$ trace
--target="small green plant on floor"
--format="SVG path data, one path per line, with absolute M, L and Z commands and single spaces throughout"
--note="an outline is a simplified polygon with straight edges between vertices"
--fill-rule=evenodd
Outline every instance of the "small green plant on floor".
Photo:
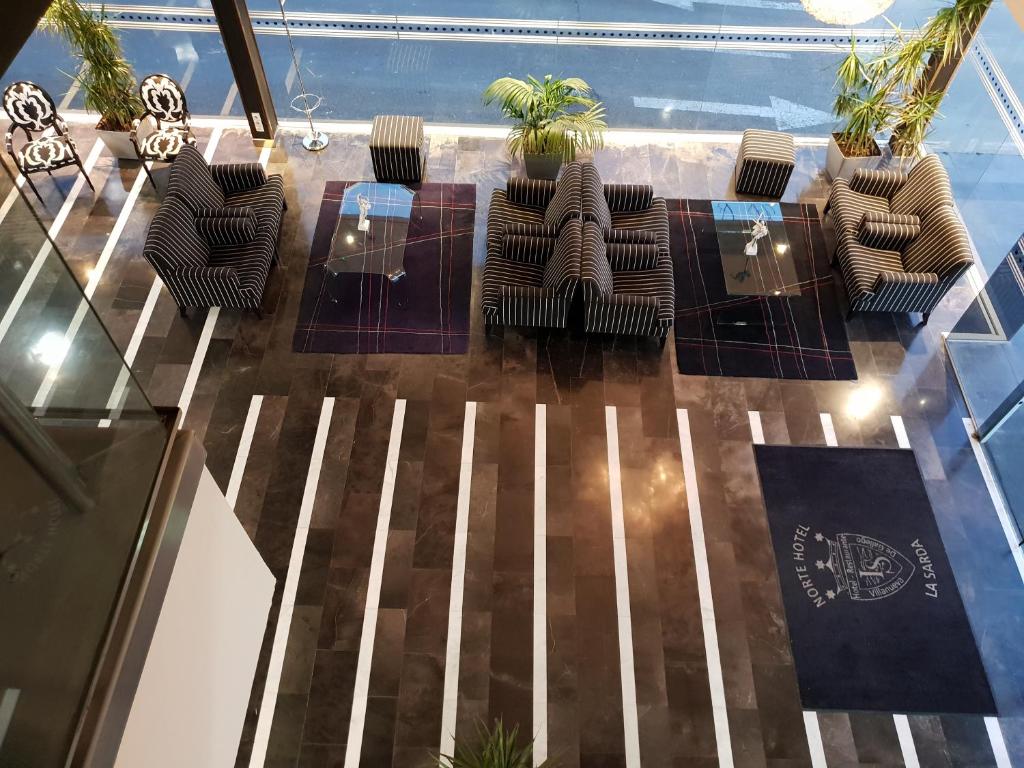
M 106 10 L 101 8 L 97 17 L 77 0 L 53 0 L 43 18 L 43 28 L 65 38 L 79 62 L 78 75 L 68 75 L 76 80 L 83 92 L 86 108 L 100 114 L 99 130 L 129 131 L 134 119 L 142 113 L 143 108 L 136 90 L 136 80 L 131 66 L 124 57 L 119 39 L 106 20 Z
M 509 77 L 500 78 L 491 83 L 483 92 L 483 102 L 488 105 L 497 101 L 505 117 L 514 122 L 507 141 L 511 155 L 560 155 L 565 162 L 574 161 L 578 150 L 594 150 L 603 146 L 603 134 L 607 126 L 604 119 L 605 111 L 602 103 L 592 98 L 590 86 L 580 78 L 557 79 L 547 74 L 542 81 L 530 75 L 525 81 Z
M 454 755 L 442 755 L 437 758 L 437 768 L 533 768 L 533 747 L 532 742 L 523 747 L 518 744 L 518 725 L 506 731 L 500 718 L 489 728 L 483 723 L 478 724 L 475 738 L 470 744 L 456 743 Z M 556 768 L 556 764 L 550 760 L 545 760 L 539 768 Z

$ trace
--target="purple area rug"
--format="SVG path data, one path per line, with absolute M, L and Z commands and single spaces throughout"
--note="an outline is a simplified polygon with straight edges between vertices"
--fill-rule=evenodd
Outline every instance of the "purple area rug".
M 858 378 L 817 211 L 813 205 L 781 204 L 785 228 L 795 260 L 798 295 L 730 295 L 726 287 L 711 201 L 669 199 L 667 203 L 670 227 L 670 245 L 674 264 L 676 303 L 674 335 L 679 373 L 696 375 L 824 380 L 849 380 Z
M 462 354 L 467 351 L 470 323 L 473 239 L 475 212 L 475 184 L 424 184 L 415 193 L 404 258 L 405 275 L 394 283 L 382 274 L 350 273 L 331 276 L 324 270 L 345 188 L 356 182 L 327 181 L 314 236 L 293 341 L 293 351 L 341 354 Z

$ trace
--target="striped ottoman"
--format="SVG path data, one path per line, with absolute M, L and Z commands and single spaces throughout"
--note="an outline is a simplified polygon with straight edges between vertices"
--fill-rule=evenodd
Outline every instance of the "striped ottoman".
M 753 129 L 746 129 L 743 134 L 735 172 L 735 193 L 777 198 L 782 197 L 795 164 L 795 153 L 793 136 L 784 133 Z
M 422 180 L 423 162 L 421 152 L 424 138 L 422 117 L 390 115 L 379 115 L 374 117 L 369 145 L 376 181 L 388 183 L 417 183 Z

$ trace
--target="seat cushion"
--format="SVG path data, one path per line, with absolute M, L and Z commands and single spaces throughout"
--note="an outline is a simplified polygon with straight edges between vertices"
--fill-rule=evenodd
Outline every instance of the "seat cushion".
M 139 152 L 142 158 L 149 160 L 167 161 L 175 159 L 185 146 L 194 146 L 196 141 L 189 130 L 183 127 L 169 126 L 154 131 L 143 137 L 139 143 Z
M 659 250 L 667 254 L 669 250 L 669 230 L 667 208 L 663 198 L 654 198 L 649 209 L 642 211 L 617 211 L 612 213 L 612 228 L 618 230 L 646 230 L 654 233 Z
M 543 280 L 545 265 L 506 259 L 500 256 L 487 255 L 482 280 L 482 292 L 481 303 L 485 310 L 496 312 L 500 306 L 503 286 L 541 287 Z
M 57 135 L 50 135 L 41 137 L 25 144 L 17 152 L 17 158 L 19 167 L 22 171 L 29 172 L 51 170 L 59 168 L 75 163 L 73 151 L 73 145 L 68 137 Z
M 873 290 L 878 276 L 881 272 L 905 272 L 904 265 L 898 252 L 875 249 L 862 245 L 852 236 L 844 236 L 841 241 L 837 253 L 844 280 L 851 301 L 858 299 L 862 294 Z
M 215 267 L 227 266 L 234 269 L 237 275 L 241 291 L 249 298 L 259 300 L 262 296 L 272 262 L 276 243 L 269 231 L 264 229 L 259 232 L 254 240 L 242 244 L 220 245 L 211 248 L 208 266 Z
M 502 252 L 505 233 L 509 226 L 513 224 L 520 224 L 533 227 L 544 227 L 544 211 L 538 208 L 518 205 L 509 201 L 505 189 L 495 189 L 492 193 L 487 220 L 487 254 L 500 256 Z

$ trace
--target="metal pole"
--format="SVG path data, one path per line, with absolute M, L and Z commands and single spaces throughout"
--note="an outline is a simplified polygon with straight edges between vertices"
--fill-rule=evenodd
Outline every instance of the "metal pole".
M 292 100 L 292 108 L 305 114 L 309 123 L 310 132 L 302 141 L 304 148 L 310 151 L 319 151 L 325 148 L 329 142 L 329 138 L 327 134 L 316 129 L 312 119 L 312 112 L 322 104 L 322 96 L 310 94 L 306 91 L 298 60 L 293 42 L 287 17 L 284 6 L 285 0 L 278 0 L 292 59 L 301 93 Z M 303 107 L 296 106 L 296 101 L 302 99 Z M 311 107 L 310 103 L 311 96 L 314 100 Z

